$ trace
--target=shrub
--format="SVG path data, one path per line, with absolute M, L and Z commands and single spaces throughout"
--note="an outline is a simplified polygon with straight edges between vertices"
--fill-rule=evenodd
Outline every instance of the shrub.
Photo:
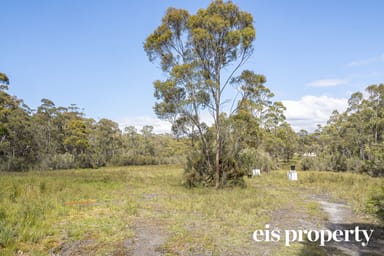
M 7 171 L 27 171 L 30 167 L 28 161 L 21 157 L 9 157 L 7 160 L 1 163 L 0 164 L 0 170 Z
M 67 169 L 74 168 L 75 166 L 75 158 L 72 154 L 68 153 L 63 153 L 65 154 L 55 154 L 51 159 L 51 161 L 49 165 L 53 169 Z
M 368 202 L 368 207 L 369 212 L 376 214 L 380 220 L 384 221 L 384 182 L 382 182 L 381 185 L 373 189 L 373 190 L 371 193 L 370 199 Z
M 239 153 L 239 157 L 241 166 L 246 174 L 251 174 L 252 169 L 256 168 L 261 169 L 261 171 L 267 172 L 272 170 L 275 169 L 274 162 L 273 160 L 268 153 L 260 149 L 250 148 L 243 148 Z
M 363 161 L 356 157 L 352 157 L 354 158 L 348 158 L 346 162 L 348 172 L 349 171 L 357 172 L 361 172 L 363 171 L 364 163 Z
M 301 169 L 305 171 L 310 170 L 318 170 L 319 166 L 318 164 L 319 160 L 314 157 L 303 157 L 300 162 Z

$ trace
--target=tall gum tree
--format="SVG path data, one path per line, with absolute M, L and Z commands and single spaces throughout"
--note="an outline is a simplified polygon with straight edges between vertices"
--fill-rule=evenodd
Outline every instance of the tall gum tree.
M 5 73 L 1 73 L 0 71 L 0 89 L 5 90 L 8 88 L 9 87 L 7 87 L 9 83 L 9 79 Z
M 220 145 L 221 133 L 222 95 L 229 84 L 234 75 L 252 54 L 253 50 L 252 44 L 256 35 L 252 15 L 239 9 L 236 5 L 229 1 L 215 0 L 205 9 L 201 9 L 194 15 L 190 15 L 186 10 L 171 8 L 167 10 L 160 25 L 145 41 L 144 48 L 151 61 L 160 60 L 162 70 L 169 75 L 166 81 L 155 81 L 155 96 L 158 101 L 155 105 L 154 110 L 159 117 L 171 121 L 173 126 L 183 124 L 188 124 L 193 128 L 197 128 L 208 168 L 215 168 L 215 187 L 220 188 L 222 184 L 223 170 L 220 165 L 222 154 Z M 209 158 L 209 146 L 204 134 L 204 126 L 201 120 L 201 113 L 205 109 L 210 112 L 214 120 L 215 138 L 215 160 Z M 226 68 L 226 77 L 222 76 Z

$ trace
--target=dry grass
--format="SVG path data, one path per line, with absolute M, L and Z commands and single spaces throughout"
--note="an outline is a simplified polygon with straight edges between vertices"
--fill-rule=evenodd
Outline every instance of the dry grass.
M 252 255 L 256 250 L 265 249 L 276 255 L 299 254 L 303 249 L 303 245 L 296 244 L 290 248 L 285 248 L 283 243 L 258 245 L 252 239 L 252 232 L 257 229 L 264 229 L 264 225 L 270 222 L 275 212 L 282 209 L 288 209 L 302 216 L 317 216 L 320 220 L 323 216 L 317 203 L 304 200 L 303 194 L 308 193 L 328 194 L 338 199 L 347 201 L 359 212 L 367 212 L 366 202 L 369 198 L 371 188 L 382 185 L 382 179 L 374 179 L 363 175 L 316 172 L 299 172 L 299 182 L 287 182 L 286 172 L 272 172 L 246 181 L 247 188 L 234 188 L 217 191 L 211 188 L 197 188 L 189 190 L 180 185 L 182 168 L 175 166 L 148 166 L 140 167 L 103 168 L 96 170 L 76 170 L 18 173 L 0 173 L 0 255 L 12 255 L 21 251 L 28 255 L 45 255 L 49 252 L 58 252 L 79 241 L 83 241 L 82 252 L 94 255 L 118 254 L 117 250 L 131 250 L 134 246 L 135 224 L 143 220 L 152 225 L 166 230 L 167 240 L 161 249 L 169 255 L 224 255 Z

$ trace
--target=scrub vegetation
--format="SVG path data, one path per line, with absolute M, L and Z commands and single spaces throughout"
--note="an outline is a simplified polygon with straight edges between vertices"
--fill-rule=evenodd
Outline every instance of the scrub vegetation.
M 382 186 L 382 180 L 365 175 L 323 172 L 299 172 L 299 180 L 295 182 L 288 182 L 285 171 L 264 173 L 260 176 L 245 180 L 246 188 L 235 187 L 217 191 L 204 187 L 186 189 L 181 183 L 182 168 L 178 166 L 138 166 L 134 167 L 112 167 L 96 169 L 84 169 L 19 173 L 1 173 L 0 186 L 0 255 L 11 255 L 22 252 L 28 255 L 45 255 L 49 253 L 106 255 L 131 255 L 139 245 L 138 238 L 145 232 L 147 241 L 162 236 L 161 244 L 156 245 L 155 250 L 170 255 L 227 255 L 252 255 L 268 250 L 275 255 L 297 254 L 305 248 L 305 244 L 294 243 L 288 249 L 283 242 L 270 244 L 266 243 L 257 244 L 252 239 L 252 233 L 258 229 L 264 229 L 267 222 L 283 228 L 294 227 L 298 220 L 309 221 L 313 227 L 320 227 L 327 218 L 317 202 L 309 197 L 316 194 L 326 195 L 335 200 L 341 200 L 351 205 L 357 214 L 363 216 L 366 222 L 379 225 L 381 220 L 373 214 L 378 209 L 372 203 L 372 195 L 376 195 L 374 188 Z M 283 216 L 290 216 L 289 220 Z
M 12 78 L 0 72 L 0 254 L 53 255 L 144 255 L 154 251 L 169 255 L 253 255 L 266 252 L 272 255 L 307 255 L 316 250 L 317 255 L 326 255 L 327 251 L 310 244 L 298 243 L 286 248 L 283 243 L 270 244 L 266 243 L 256 244 L 251 237 L 255 230 L 264 228 L 266 223 L 284 228 L 321 227 L 327 222 L 327 217 L 316 198 L 321 197 L 349 204 L 360 221 L 381 228 L 384 214 L 384 83 L 368 85 L 365 91 L 353 93 L 344 112 L 333 111 L 326 126 L 320 126 L 314 131 L 294 131 L 284 116 L 285 107 L 280 101 L 274 101 L 274 94 L 267 86 L 267 77 L 252 70 L 240 70 L 252 53 L 256 32 L 252 15 L 230 1 L 213 0 L 208 7 L 191 14 L 186 10 L 169 7 L 158 27 L 144 41 L 144 50 L 152 62 L 158 61 L 164 74 L 164 81 L 154 81 L 154 110 L 158 117 L 172 123 L 172 134 L 155 134 L 153 126 L 145 126 L 140 130 L 131 126 L 121 130 L 118 123 L 105 118 L 97 120 L 88 117 L 75 105 L 64 107 L 55 105 L 53 101 L 43 98 L 37 109 L 33 109 L 8 91 Z M 289 183 L 285 172 L 294 164 L 299 171 L 299 181 Z M 238 95 L 232 99 L 224 99 L 224 92 L 231 87 Z M 253 168 L 261 168 L 262 176 L 248 179 Z M 208 115 L 212 117 L 211 125 L 203 118 Z

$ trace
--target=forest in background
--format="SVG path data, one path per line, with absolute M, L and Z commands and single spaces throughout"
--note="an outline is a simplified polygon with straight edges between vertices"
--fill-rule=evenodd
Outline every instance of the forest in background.
M 154 111 L 158 118 L 170 122 L 172 128 L 169 134 L 156 134 L 152 125 L 139 128 L 132 126 L 123 128 L 116 122 L 107 118 L 95 119 L 89 117 L 75 104 L 68 106 L 57 106 L 51 99 L 43 98 L 38 106 L 30 107 L 19 97 L 10 93 L 9 88 L 20 74 L 0 73 L 0 255 L 41 255 L 45 254 L 82 255 L 151 255 L 161 253 L 172 255 L 250 255 L 261 252 L 284 255 L 325 255 L 338 253 L 339 249 L 357 249 L 356 253 L 382 253 L 384 207 L 384 84 L 369 85 L 364 91 L 351 94 L 344 112 L 333 111 L 325 125 L 318 125 L 315 131 L 294 130 L 284 115 L 287 109 L 282 102 L 276 101 L 265 76 L 242 68 L 254 52 L 253 43 L 257 35 L 252 14 L 242 10 L 230 0 L 212 0 L 208 7 L 191 13 L 186 9 L 168 8 L 158 25 L 144 42 L 143 47 L 149 60 L 162 70 L 162 75 L 154 83 Z M 358 248 L 352 240 L 350 245 L 337 247 L 332 243 L 323 247 L 306 240 L 289 247 L 281 243 L 259 244 L 252 239 L 252 232 L 261 228 L 284 227 L 302 229 L 303 225 L 308 229 L 323 227 L 348 229 L 353 226 L 375 231 L 370 247 Z M 294 182 L 287 181 L 287 170 L 293 165 L 300 171 L 298 180 Z M 254 167 L 262 170 L 262 176 L 250 178 Z M 90 66 L 88 61 L 78 69 L 83 75 Z M 277 74 L 287 82 L 286 89 L 294 82 L 281 74 Z M 93 83 L 79 81 L 76 86 L 88 86 Z M 272 50 L 277 54 L 283 48 L 279 47 Z M 139 96 L 133 91 L 128 99 Z M 119 78 L 109 83 L 113 88 Z M 45 84 L 55 89 L 59 84 Z M 149 85 L 143 80 L 140 84 L 144 87 Z M 139 38 L 129 33 L 130 39 Z M 208 125 L 206 120 L 208 114 L 211 119 Z
M 288 164 L 297 164 L 305 170 L 311 169 L 364 172 L 374 175 L 383 175 L 383 85 L 373 85 L 368 87 L 366 91 L 368 95 L 365 99 L 362 93 L 354 93 L 349 101 L 348 110 L 342 114 L 334 113 L 327 125 L 310 134 L 306 131 L 294 132 L 284 115 L 285 107 L 281 102 L 273 101 L 274 93 L 266 86 L 267 78 L 263 75 L 242 68 L 254 52 L 253 43 L 257 37 L 252 14 L 242 10 L 231 1 L 214 0 L 206 9 L 200 9 L 195 13 L 191 13 L 187 10 L 169 7 L 157 27 L 147 38 L 144 44 L 144 49 L 150 61 L 160 66 L 165 79 L 154 81 L 155 96 L 156 100 L 154 110 L 158 117 L 171 122 L 174 133 L 193 138 L 195 142 L 188 151 L 184 177 L 185 184 L 189 186 L 213 186 L 217 189 L 229 185 L 244 185 L 243 177 L 253 168 L 260 168 L 264 171 L 280 168 L 286 168 Z M 213 120 L 213 124 L 209 128 L 203 120 L 203 113 L 209 113 Z M 224 93 L 231 86 L 233 98 L 225 98 Z M 230 105 L 230 109 L 225 109 L 225 104 Z
M 154 134 L 152 126 L 144 126 L 139 132 L 133 127 L 126 127 L 123 132 L 115 121 L 105 119 L 95 120 L 87 117 L 74 105 L 67 107 L 56 106 L 51 100 L 42 99 L 41 104 L 36 110 L 29 108 L 22 100 L 8 93 L 9 79 L 3 72 L 0 77 L 1 81 L 0 96 L 0 171 L 25 171 L 33 169 L 45 170 L 75 168 L 95 168 L 108 165 L 131 165 L 185 163 L 185 158 L 195 145 L 197 134 L 193 133 L 189 136 L 181 136 L 176 129 L 173 134 Z M 236 114 L 229 117 L 222 115 L 222 119 L 224 135 L 227 139 L 223 147 L 228 152 L 241 145 L 241 149 L 238 153 L 241 166 L 235 167 L 242 170 L 241 175 L 247 175 L 252 168 L 257 167 L 265 171 L 281 168 L 291 164 L 296 164 L 298 168 L 303 170 L 348 171 L 380 176 L 384 175 L 384 84 L 367 86 L 365 93 L 355 92 L 348 101 L 348 107 L 344 113 L 333 112 L 327 124 L 310 133 L 304 130 L 295 132 L 286 121 L 283 114 L 284 106 L 278 102 L 273 102 L 273 94 L 265 85 L 259 84 L 257 93 L 251 104 L 244 101 Z M 213 137 L 212 127 L 206 127 L 207 138 Z M 249 106 L 255 106 L 251 112 Z
M 76 105 L 65 107 L 56 106 L 51 100 L 41 99 L 41 105 L 35 110 L 30 109 L 23 101 L 15 96 L 9 95 L 7 91 L 8 79 L 3 73 L 2 85 L 0 92 L 0 170 L 7 171 L 25 171 L 33 169 L 49 170 L 56 169 L 81 168 L 95 168 L 107 165 L 134 165 L 179 163 L 185 151 L 185 140 L 175 140 L 172 135 L 154 135 L 152 126 L 144 126 L 139 132 L 134 126 L 126 127 L 123 133 L 117 123 L 108 119 L 95 120 L 84 115 Z

